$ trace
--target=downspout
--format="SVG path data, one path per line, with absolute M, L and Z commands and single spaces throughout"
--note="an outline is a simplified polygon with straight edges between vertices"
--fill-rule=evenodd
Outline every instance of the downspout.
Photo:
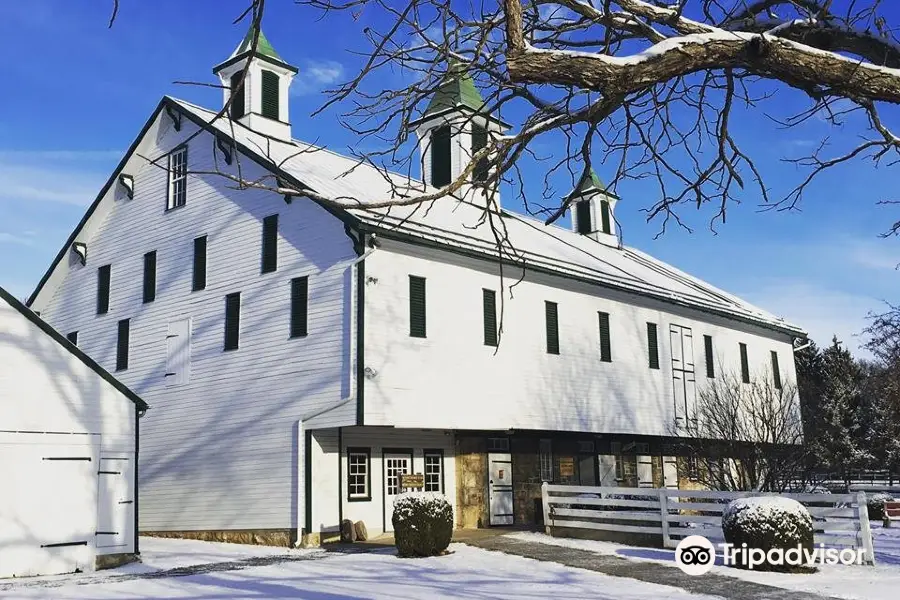
M 139 426 L 140 418 L 143 417 L 147 409 L 135 409 L 135 439 L 134 462 L 133 486 L 134 492 L 133 502 L 134 514 L 133 535 L 134 555 L 140 555 L 139 542 L 139 494 L 138 471 L 139 453 L 140 437 Z
M 340 407 L 358 398 L 358 390 L 360 385 L 357 374 L 352 373 L 354 368 L 360 369 L 361 357 L 357 355 L 356 360 L 356 365 L 351 364 L 351 369 L 349 375 L 350 384 L 347 396 L 330 406 L 302 416 L 298 422 L 298 449 L 303 447 L 304 459 L 301 466 L 298 460 L 298 468 L 304 469 L 304 505 L 303 515 L 299 509 L 300 502 L 297 503 L 298 511 L 296 518 L 298 530 L 305 529 L 307 534 L 311 534 L 311 507 L 312 485 L 311 479 L 312 463 L 310 455 L 311 449 L 311 431 L 305 431 L 304 423 Z M 371 234 L 365 242 L 370 247 L 358 257 L 347 263 L 346 267 L 350 268 L 359 265 L 358 271 L 363 267 L 363 261 L 374 253 L 380 245 L 380 241 L 376 238 L 375 234 Z M 357 278 L 357 291 L 366 284 L 363 278 Z M 298 535 L 294 545 L 299 548 L 302 544 L 302 535 Z M 351 312 L 361 309 L 359 300 L 354 300 L 357 305 L 350 308 Z M 341 449 L 338 447 L 338 458 L 339 462 Z M 356 340 L 358 349 L 361 340 Z M 358 319 L 357 328 L 361 325 Z M 351 281 L 355 280 L 351 275 Z

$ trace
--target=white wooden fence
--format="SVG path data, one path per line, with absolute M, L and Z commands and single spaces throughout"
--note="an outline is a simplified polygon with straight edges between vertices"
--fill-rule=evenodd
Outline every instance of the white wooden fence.
M 725 542 L 721 524 L 722 512 L 731 500 L 743 497 L 772 495 L 776 494 L 668 489 L 552 485 L 545 483 L 541 486 L 545 528 L 571 528 L 659 536 L 665 548 L 675 548 L 679 540 L 689 535 L 702 535 L 714 543 Z M 865 491 L 847 494 L 777 494 L 797 500 L 806 506 L 814 520 L 814 541 L 830 547 L 848 547 L 864 549 L 867 564 L 875 564 L 871 531 L 867 512 Z

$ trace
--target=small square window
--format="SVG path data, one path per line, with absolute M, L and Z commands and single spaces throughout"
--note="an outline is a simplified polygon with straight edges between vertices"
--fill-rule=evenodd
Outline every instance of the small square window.
M 347 478 L 348 500 L 371 500 L 370 483 L 370 458 L 371 454 L 369 448 L 348 448 L 347 453 L 348 461 Z

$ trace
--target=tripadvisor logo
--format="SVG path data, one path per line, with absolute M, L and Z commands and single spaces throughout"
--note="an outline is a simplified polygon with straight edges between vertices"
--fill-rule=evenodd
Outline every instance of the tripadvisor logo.
M 767 551 L 759 548 L 751 548 L 743 543 L 739 548 L 730 543 L 721 543 L 722 564 L 726 566 L 744 566 L 751 570 L 760 565 L 767 564 L 777 566 L 791 566 L 795 567 L 816 565 L 860 565 L 864 563 L 865 550 L 858 548 L 825 548 L 824 543 L 810 549 L 799 546 L 787 549 L 775 548 Z M 690 575 L 701 575 L 710 571 L 714 565 L 716 554 L 714 545 L 705 537 L 693 535 L 682 539 L 676 548 L 675 557 L 676 563 L 683 572 Z

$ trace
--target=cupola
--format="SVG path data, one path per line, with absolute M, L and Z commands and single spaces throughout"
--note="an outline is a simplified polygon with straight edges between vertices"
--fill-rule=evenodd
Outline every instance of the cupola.
M 233 93 L 235 97 L 230 106 L 230 117 L 257 132 L 290 142 L 292 136 L 289 120 L 289 86 L 298 69 L 284 61 L 274 49 L 263 33 L 259 31 L 256 49 L 252 52 L 254 32 L 252 28 L 227 60 L 214 67 L 213 73 L 220 78 L 223 88 L 223 102 L 227 104 Z M 243 71 L 248 62 L 250 67 L 241 86 L 241 79 Z
M 434 187 L 443 187 L 456 180 L 470 162 L 472 156 L 487 145 L 490 138 L 506 131 L 510 126 L 498 118 L 485 112 L 484 101 L 472 78 L 460 62 L 450 62 L 449 69 L 421 117 L 412 123 L 419 141 L 419 150 L 422 162 L 422 177 L 425 183 Z M 484 197 L 485 188 L 483 184 L 488 178 L 487 161 L 482 161 L 471 174 L 469 182 L 456 195 L 462 199 L 474 201 Z
M 619 197 L 608 191 L 592 168 L 589 173 L 584 174 L 578 184 L 567 198 L 568 203 L 572 210 L 572 225 L 575 232 L 611 246 L 618 246 L 618 237 L 616 231 L 616 223 L 614 217 L 614 209 Z

